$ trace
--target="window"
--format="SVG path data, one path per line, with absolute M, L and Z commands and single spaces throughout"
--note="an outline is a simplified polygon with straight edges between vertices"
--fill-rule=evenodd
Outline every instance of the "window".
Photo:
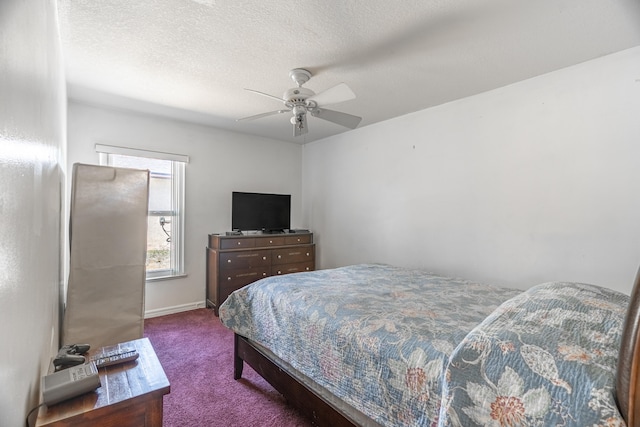
M 96 151 L 100 153 L 100 164 L 112 166 L 139 169 L 148 169 L 150 173 L 147 241 L 146 280 L 154 280 L 169 278 L 184 275 L 183 246 L 184 224 L 184 185 L 185 165 L 188 161 L 188 156 L 96 144 Z

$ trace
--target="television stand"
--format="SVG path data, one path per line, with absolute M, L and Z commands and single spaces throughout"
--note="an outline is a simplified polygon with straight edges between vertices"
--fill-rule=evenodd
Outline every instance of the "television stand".
M 242 287 L 265 277 L 307 271 L 315 270 L 315 246 L 312 233 L 296 233 L 294 234 L 252 234 L 226 236 L 215 234 L 208 235 L 208 246 L 206 250 L 206 302 L 208 307 L 213 307 L 216 317 L 220 306 L 232 292 Z

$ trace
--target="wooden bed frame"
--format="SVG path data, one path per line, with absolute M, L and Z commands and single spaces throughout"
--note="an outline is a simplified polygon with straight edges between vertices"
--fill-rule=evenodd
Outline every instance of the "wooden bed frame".
M 316 425 L 321 426 L 329 425 L 338 427 L 359 425 L 349 417 L 295 378 L 265 353 L 255 346 L 248 339 L 234 333 L 234 379 L 241 379 L 243 364 L 247 363 L 286 398 L 288 402 Z M 617 402 L 618 408 L 628 427 L 640 427 L 640 382 L 638 381 L 640 373 L 640 269 L 635 280 L 623 328 L 617 370 L 615 395 Z
M 634 283 L 623 329 L 616 376 L 616 396 L 618 407 L 628 427 L 640 427 L 640 383 L 638 380 L 640 365 L 640 341 L 639 337 L 640 331 L 640 270 L 639 270 Z
M 344 414 L 290 374 L 248 340 L 238 334 L 234 334 L 234 379 L 239 380 L 242 374 L 244 361 L 250 366 L 279 392 L 284 396 L 286 400 L 302 414 L 312 421 L 315 426 L 333 426 L 337 427 L 358 426 Z

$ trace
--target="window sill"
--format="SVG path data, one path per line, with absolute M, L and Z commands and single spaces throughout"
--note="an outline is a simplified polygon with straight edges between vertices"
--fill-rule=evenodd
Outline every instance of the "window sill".
M 185 274 L 181 274 L 179 275 L 171 275 L 154 277 L 146 278 L 145 282 L 147 283 L 154 282 L 171 280 L 185 278 L 189 275 Z

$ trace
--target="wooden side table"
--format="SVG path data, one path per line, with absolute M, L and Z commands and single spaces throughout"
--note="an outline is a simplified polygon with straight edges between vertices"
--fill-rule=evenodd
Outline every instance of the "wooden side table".
M 102 385 L 94 391 L 54 405 L 49 408 L 43 407 L 40 411 L 35 426 L 53 426 L 57 427 L 78 426 L 99 426 L 140 427 L 161 427 L 163 416 L 163 395 L 170 393 L 170 384 L 148 338 L 143 338 L 90 351 L 89 356 L 97 355 L 123 348 L 136 348 L 140 357 L 134 361 L 98 369 Z

